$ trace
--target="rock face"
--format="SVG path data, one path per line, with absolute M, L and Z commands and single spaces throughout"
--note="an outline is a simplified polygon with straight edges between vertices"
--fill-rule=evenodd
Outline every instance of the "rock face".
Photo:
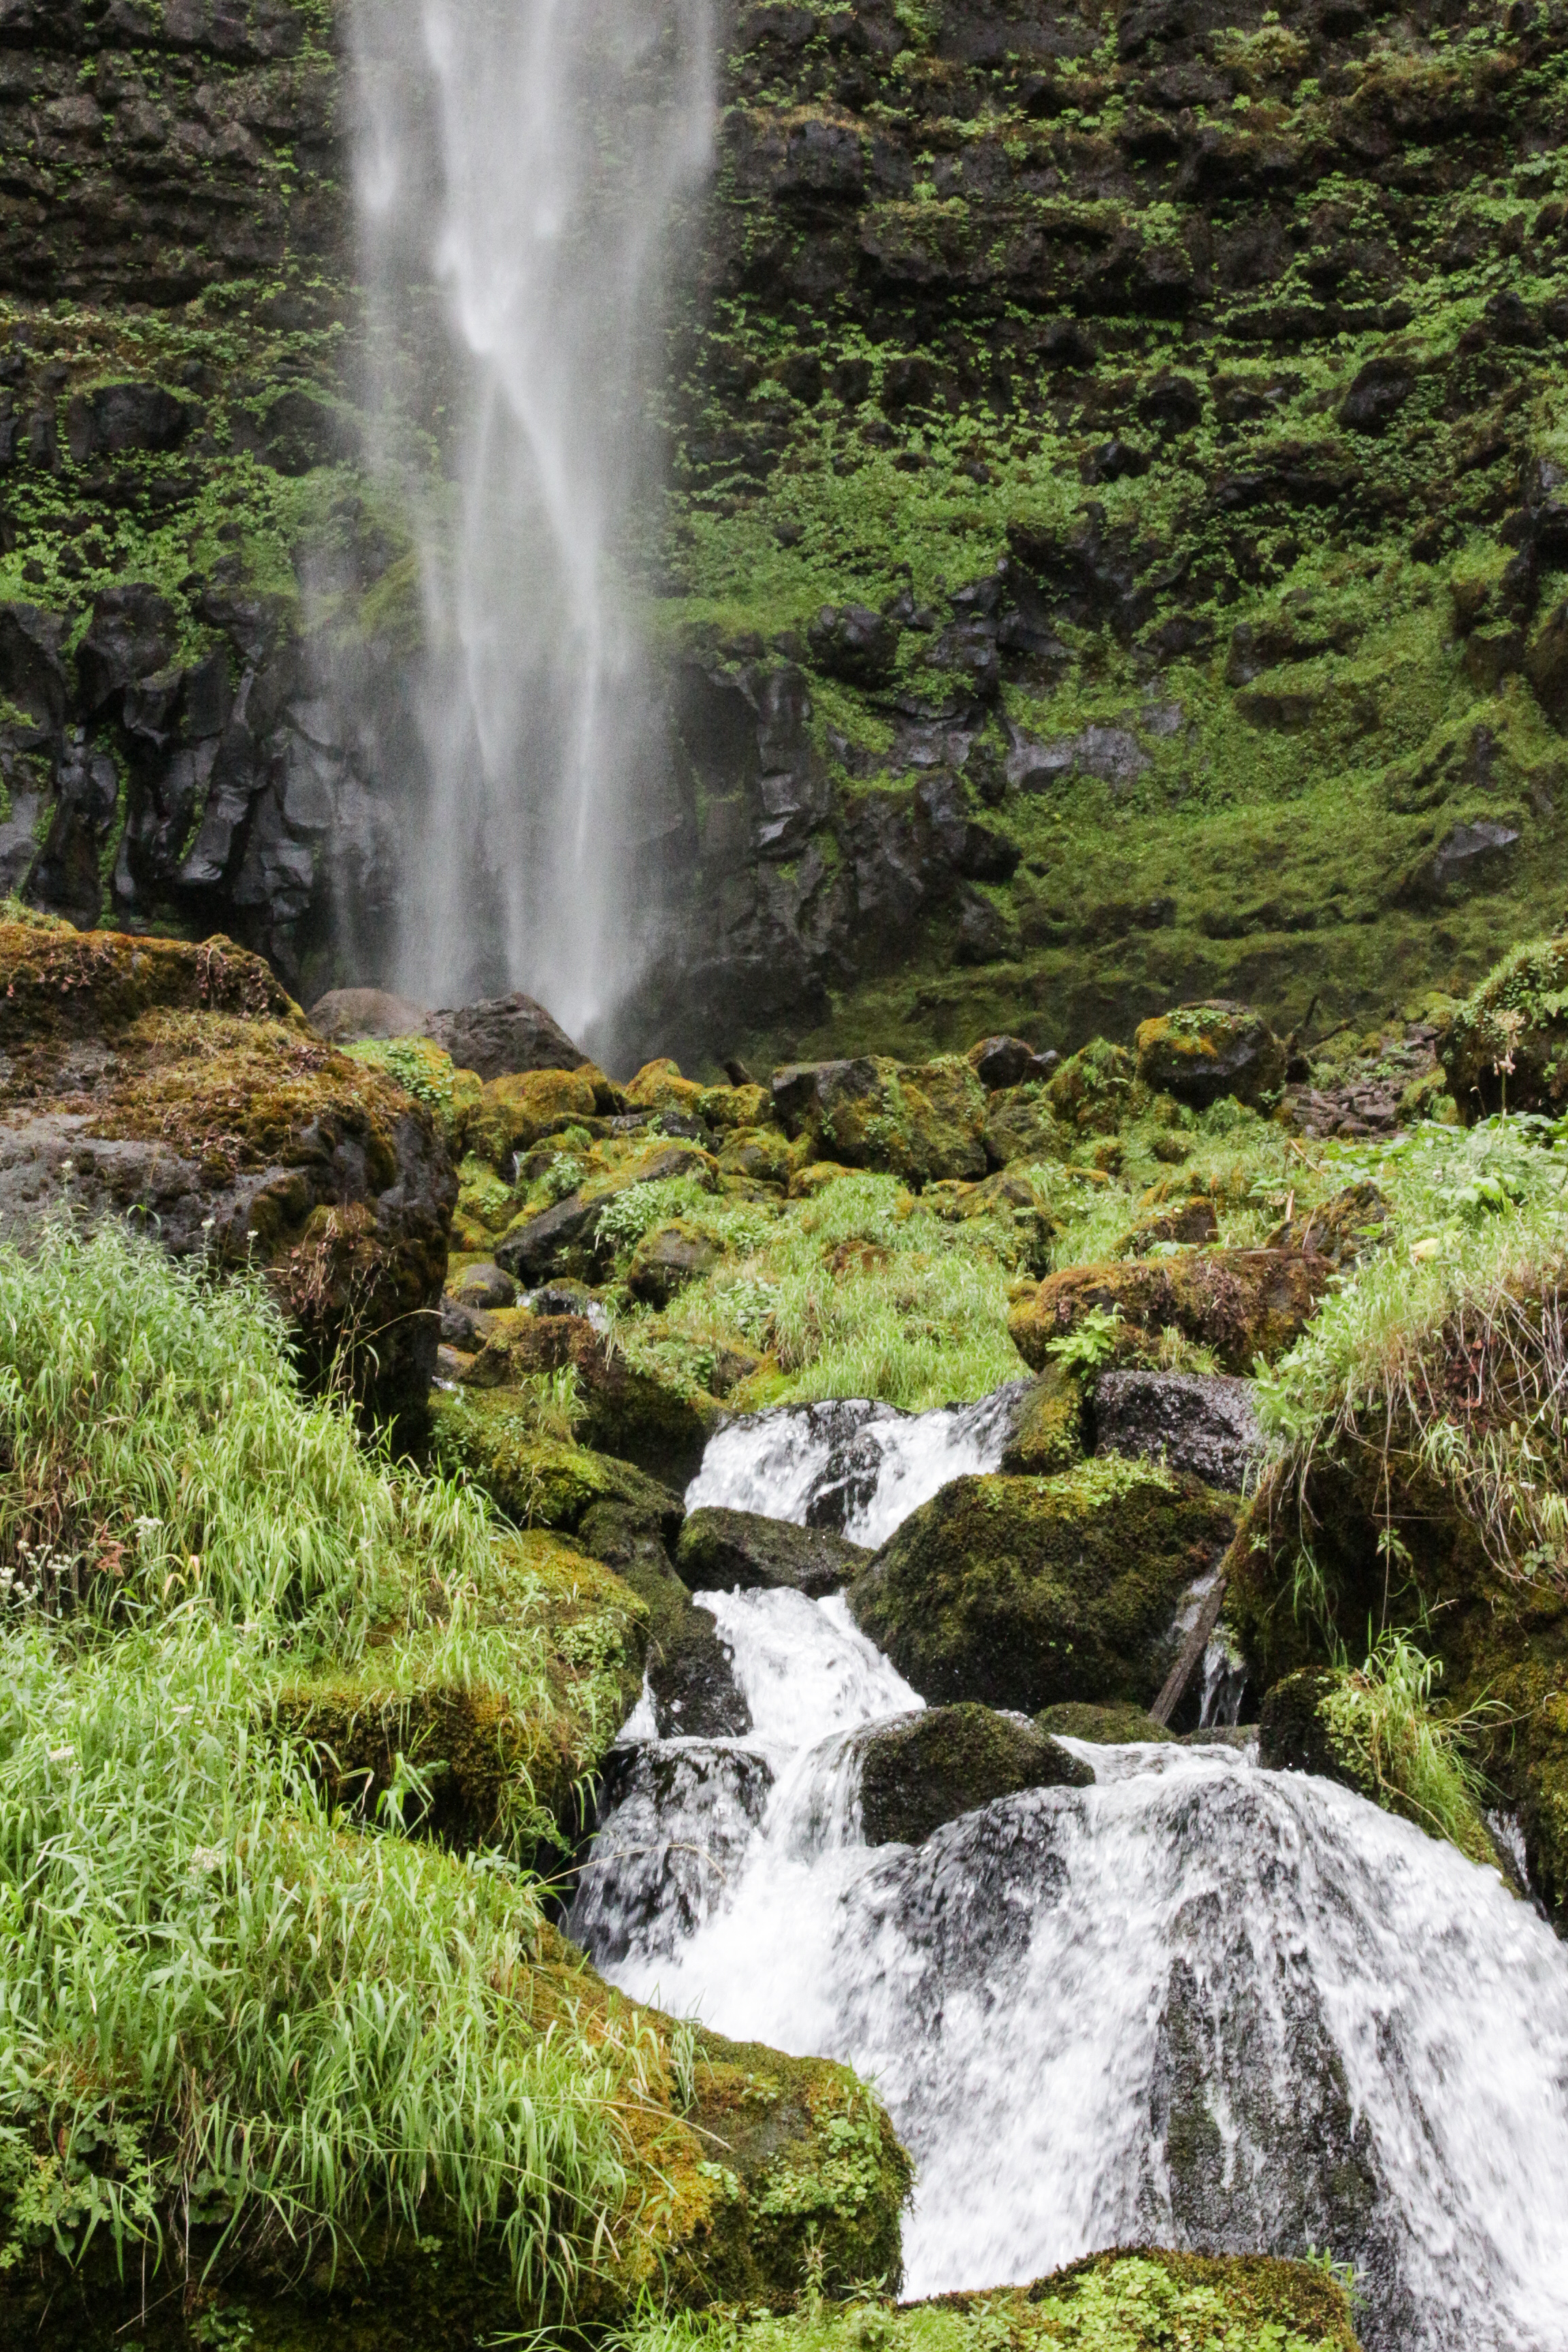
M 867 1843 L 921 1843 L 946 1822 L 1026 1787 L 1091 1785 L 1094 1773 L 1040 1731 L 984 1706 L 968 1704 L 931 1709 L 872 1729 L 858 1740 L 862 1822 Z
M 1095 1385 L 1092 1411 L 1097 1452 L 1158 1458 L 1215 1488 L 1239 1493 L 1262 1448 L 1250 1381 L 1190 1374 L 1121 1372 L 1104 1375 Z
M 931 1704 L 973 1700 L 1031 1714 L 1063 1701 L 1152 1703 L 1175 1654 L 1177 1609 L 1189 1587 L 1215 1565 L 1234 1529 L 1234 1508 L 1191 1480 L 1178 1480 L 1151 1466 L 1094 1462 L 1053 1478 L 962 1477 L 910 1517 L 849 1590 L 856 1621 Z
M 1564 143 L 1552 27 L 1493 15 L 1456 48 L 1426 0 L 1398 18 L 1127 16 L 1110 48 L 1094 25 L 1013 9 L 1001 30 L 965 0 L 893 10 L 745 9 L 727 39 L 713 192 L 688 226 L 668 406 L 684 467 L 657 581 L 666 619 L 669 828 L 646 983 L 628 1014 L 628 1050 L 785 1053 L 838 1002 L 860 1045 L 927 1060 L 955 1038 L 1021 1025 L 1043 1049 L 1132 1030 L 1175 997 L 1250 1001 L 1282 1031 L 1317 992 L 1327 1019 L 1485 963 L 1554 887 L 1564 773 L 1563 466 L 1542 417 L 1568 324 L 1561 222 L 1535 163 Z M 8 517 L 0 602 L 0 883 L 77 920 L 224 931 L 265 953 L 301 999 L 382 971 L 395 909 L 401 811 L 418 796 L 419 579 L 392 500 L 370 488 L 340 323 L 353 304 L 342 8 L 290 0 L 49 9 L 19 2 L 6 14 L 0 138 L 15 175 L 0 195 L 0 460 Z M 155 322 L 127 363 L 123 305 Z M 685 528 L 724 501 L 723 531 Z
M 872 1558 L 865 1549 L 823 1528 L 803 1528 L 748 1512 L 709 1507 L 691 1511 L 684 1524 L 676 1558 L 679 1571 L 692 1590 L 795 1589 L 816 1600 L 841 1590 Z
M 0 926 L 0 1231 L 21 1241 L 49 1213 L 145 1220 L 170 1253 L 260 1266 L 279 1304 L 299 1333 L 310 1371 L 324 1378 L 341 1360 L 370 1410 L 391 1413 L 422 1408 L 433 1368 L 456 1179 L 430 1113 L 382 1074 L 350 1060 L 315 1036 L 264 963 L 221 940 L 204 947 L 10 922 Z

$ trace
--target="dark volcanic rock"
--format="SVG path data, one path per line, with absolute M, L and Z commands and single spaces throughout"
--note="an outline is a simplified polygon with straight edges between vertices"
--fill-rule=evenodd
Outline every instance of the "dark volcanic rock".
M 424 1030 L 426 1016 L 424 1010 L 401 996 L 382 990 L 355 988 L 332 991 L 310 1006 L 308 1017 L 320 1034 L 339 1044 L 368 1039 L 383 1040 L 416 1034 Z
M 689 1514 L 676 1556 L 679 1573 L 693 1590 L 790 1588 L 816 1600 L 841 1589 L 870 1561 L 871 1552 L 823 1528 L 801 1528 L 749 1512 L 705 1507 Z
M 752 1709 L 734 1675 L 732 1656 L 709 1612 L 695 1606 L 689 1609 L 649 1660 L 648 1679 L 659 1736 L 717 1739 L 743 1737 L 752 1727 Z
M 1239 1493 L 1262 1450 L 1250 1380 L 1231 1377 L 1125 1370 L 1103 1375 L 1094 1388 L 1091 1415 L 1097 1451 L 1164 1460 L 1173 1470 L 1188 1473 L 1215 1488 Z
M 458 1066 L 474 1071 L 484 1080 L 529 1071 L 580 1068 L 587 1058 L 542 1007 L 523 993 L 515 994 L 453 1010 L 438 1010 L 427 1014 L 425 1032 L 444 1047 Z

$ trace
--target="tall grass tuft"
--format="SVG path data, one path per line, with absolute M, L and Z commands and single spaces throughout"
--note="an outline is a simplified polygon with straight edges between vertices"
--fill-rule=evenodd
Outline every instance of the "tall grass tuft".
M 647 2072 L 634 2030 L 584 2017 L 531 1966 L 544 1930 L 534 1887 L 498 1855 L 467 1861 L 329 1812 L 309 1754 L 278 1737 L 271 1694 L 304 1655 L 353 1660 L 386 1617 L 431 1620 L 431 1641 L 482 1651 L 493 1534 L 484 1504 L 461 1487 L 420 1479 L 364 1451 L 342 1409 L 301 1397 L 280 1328 L 252 1286 L 216 1287 L 116 1230 L 85 1242 L 56 1230 L 32 1256 L 0 1250 L 0 2263 L 47 2242 L 78 2257 L 100 2231 L 184 2262 L 193 2229 L 213 2261 L 247 2250 L 343 2250 L 385 2224 L 501 2246 L 524 2303 L 559 2302 L 605 2253 L 629 2183 L 619 2108 Z M 542 1637 L 513 1616 L 506 1653 L 518 1686 L 548 1696 Z
M 1339 1750 L 1354 1762 L 1379 1803 L 1484 1864 L 1496 1858 L 1480 1813 L 1483 1781 L 1463 1749 L 1466 1720 L 1436 1718 L 1431 1711 L 1433 1688 L 1443 1669 L 1404 1633 L 1392 1631 L 1378 1642 L 1359 1671 L 1342 1673 L 1321 1703 L 1321 1711 Z

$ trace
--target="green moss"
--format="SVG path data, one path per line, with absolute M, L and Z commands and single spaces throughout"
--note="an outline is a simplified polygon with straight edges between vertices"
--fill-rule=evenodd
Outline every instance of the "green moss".
M 1175 1742 L 1176 1736 L 1137 1706 L 1067 1702 L 1046 1708 L 1036 1717 L 1037 1727 L 1054 1738 L 1072 1738 L 1097 1744 L 1124 1744 L 1148 1742 Z
M 596 1502 L 622 1502 L 675 1528 L 681 1511 L 676 1496 L 628 1464 L 578 1446 L 540 1438 L 529 1412 L 510 1391 L 500 1387 L 492 1391 L 462 1390 L 439 1393 L 433 1405 L 435 1451 L 442 1464 L 468 1472 L 518 1527 L 574 1530 Z
M 867 1843 L 921 1843 L 945 1822 L 1004 1797 L 1037 1786 L 1087 1786 L 1093 1774 L 1058 1747 L 1053 1738 L 984 1705 L 971 1703 L 933 1708 L 864 1736 L 859 1747 L 861 1815 Z
M 976 1700 L 1032 1714 L 1063 1701 L 1151 1703 L 1173 1657 L 1173 1623 L 1182 1594 L 1217 1561 L 1234 1528 L 1235 1507 L 1190 1481 L 1175 1480 L 1152 1465 L 1104 1456 L 1053 1478 L 971 1477 L 955 1480 L 907 1520 L 849 1591 L 856 1620 L 928 1701 Z

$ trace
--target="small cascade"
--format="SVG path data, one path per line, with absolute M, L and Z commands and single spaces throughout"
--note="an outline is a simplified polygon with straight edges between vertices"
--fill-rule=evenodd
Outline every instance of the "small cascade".
M 750 1511 L 798 1525 L 827 1528 L 869 1548 L 881 1546 L 909 1515 L 954 1478 L 998 1470 L 1020 1398 L 1028 1383 L 1004 1387 L 973 1403 L 948 1406 L 914 1416 L 883 1404 L 851 1400 L 777 1408 L 734 1423 L 711 1440 L 686 1497 L 688 1507 L 720 1507 Z

